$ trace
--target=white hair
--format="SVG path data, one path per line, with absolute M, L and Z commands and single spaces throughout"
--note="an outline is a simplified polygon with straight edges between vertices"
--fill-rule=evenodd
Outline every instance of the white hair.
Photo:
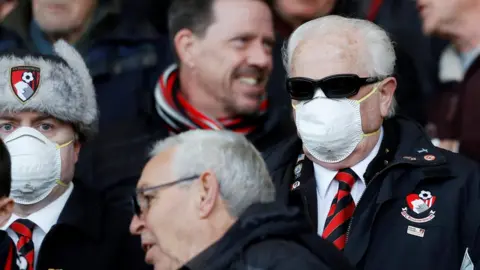
M 267 203 L 275 200 L 275 188 L 271 179 L 265 163 L 261 155 L 249 141 L 242 135 L 228 131 L 194 130 L 175 135 L 156 143 L 150 153 L 152 157 L 173 147 L 176 147 L 172 160 L 172 170 L 174 177 L 179 178 L 190 177 L 210 170 L 214 172 L 219 182 L 221 196 L 228 206 L 230 214 L 235 217 L 239 216 L 251 205 L 255 203 Z
M 358 63 L 365 71 L 371 77 L 385 78 L 392 75 L 394 72 L 396 58 L 393 44 L 387 33 L 383 29 L 371 22 L 366 20 L 347 18 L 335 15 L 330 15 L 315 19 L 303 24 L 294 31 L 287 42 L 285 42 L 282 51 L 284 67 L 289 75 L 291 73 L 292 63 L 292 59 L 297 48 L 306 41 L 313 38 L 317 38 L 328 35 L 335 35 L 348 36 L 354 35 L 357 40 L 361 41 L 358 51 Z M 396 102 L 393 98 L 388 117 L 394 116 L 395 112 Z

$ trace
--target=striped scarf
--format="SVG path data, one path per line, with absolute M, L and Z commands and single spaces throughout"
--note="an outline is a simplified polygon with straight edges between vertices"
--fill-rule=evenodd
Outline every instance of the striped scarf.
M 262 124 L 265 117 L 268 103 L 266 98 L 263 100 L 259 108 L 260 112 L 258 116 L 243 116 L 232 118 L 215 119 L 202 112 L 195 108 L 188 102 L 180 91 L 178 79 L 178 69 L 176 64 L 173 64 L 165 71 L 158 81 L 154 94 L 156 105 L 156 109 L 158 113 L 168 126 L 170 132 L 176 134 L 194 129 L 229 130 L 247 135 L 254 131 L 258 126 Z

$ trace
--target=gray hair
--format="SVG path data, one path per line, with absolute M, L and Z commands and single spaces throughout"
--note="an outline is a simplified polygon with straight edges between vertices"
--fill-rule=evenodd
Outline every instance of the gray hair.
M 249 141 L 242 135 L 228 131 L 194 130 L 170 137 L 155 144 L 150 154 L 152 157 L 172 147 L 176 148 L 172 161 L 172 170 L 174 177 L 179 178 L 189 177 L 210 170 L 214 172 L 219 182 L 221 196 L 228 206 L 230 214 L 235 217 L 239 216 L 251 205 L 255 203 L 267 203 L 275 200 L 275 188 L 271 179 L 265 163 L 261 155 Z
M 364 42 L 359 48 L 359 65 L 367 71 L 368 76 L 374 77 L 385 78 L 392 75 L 394 72 L 396 58 L 393 44 L 385 30 L 371 22 L 366 20 L 347 18 L 335 15 L 329 15 L 309 21 L 296 29 L 285 43 L 282 49 L 283 61 L 287 73 L 290 74 L 292 65 L 292 59 L 295 52 L 299 45 L 315 36 L 319 37 L 327 35 L 337 35 L 354 34 L 356 38 Z M 391 117 L 395 115 L 396 102 L 393 98 L 388 117 Z

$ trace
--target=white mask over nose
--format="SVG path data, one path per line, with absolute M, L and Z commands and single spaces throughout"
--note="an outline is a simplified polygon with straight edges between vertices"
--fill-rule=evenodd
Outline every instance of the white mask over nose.
M 372 133 L 366 134 L 363 133 L 360 107 L 360 104 L 376 92 L 378 86 L 375 86 L 372 91 L 360 100 L 351 100 L 347 98 L 337 99 L 330 99 L 325 96 L 323 92 L 319 88 L 312 100 L 300 103 L 295 106 L 296 122 L 297 129 L 306 150 L 317 160 L 327 163 L 336 163 L 345 160 L 355 149 L 364 137 L 376 134 L 380 129 Z
M 50 194 L 53 189 L 57 184 L 64 185 L 61 181 L 61 149 L 71 144 L 73 140 L 61 145 L 59 145 L 51 141 L 36 129 L 28 127 L 21 127 L 8 136 L 4 141 L 10 153 L 12 166 L 12 179 L 11 196 L 16 203 L 27 205 L 34 204 L 42 200 Z

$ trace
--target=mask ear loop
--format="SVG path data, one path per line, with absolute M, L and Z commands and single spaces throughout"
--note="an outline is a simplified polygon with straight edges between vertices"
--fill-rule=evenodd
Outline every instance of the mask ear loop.
M 371 92 L 362 98 L 356 101 L 359 103 L 359 104 L 367 99 L 375 93 L 378 89 L 380 83 L 376 83 L 374 87 Z M 363 137 L 367 137 L 375 135 L 379 133 L 380 131 L 380 127 L 379 129 L 375 131 L 370 133 L 366 133 L 361 136 Z
M 57 144 L 56 148 L 59 149 L 63 148 L 71 144 L 74 140 L 73 139 L 61 145 L 59 145 Z M 61 180 L 62 179 L 56 179 L 56 183 L 61 186 L 64 187 L 68 187 L 68 184 L 63 183 Z
M 361 103 L 367 99 L 371 96 L 378 90 L 379 84 L 378 82 L 374 87 L 371 92 L 362 98 L 356 101 L 359 103 Z

